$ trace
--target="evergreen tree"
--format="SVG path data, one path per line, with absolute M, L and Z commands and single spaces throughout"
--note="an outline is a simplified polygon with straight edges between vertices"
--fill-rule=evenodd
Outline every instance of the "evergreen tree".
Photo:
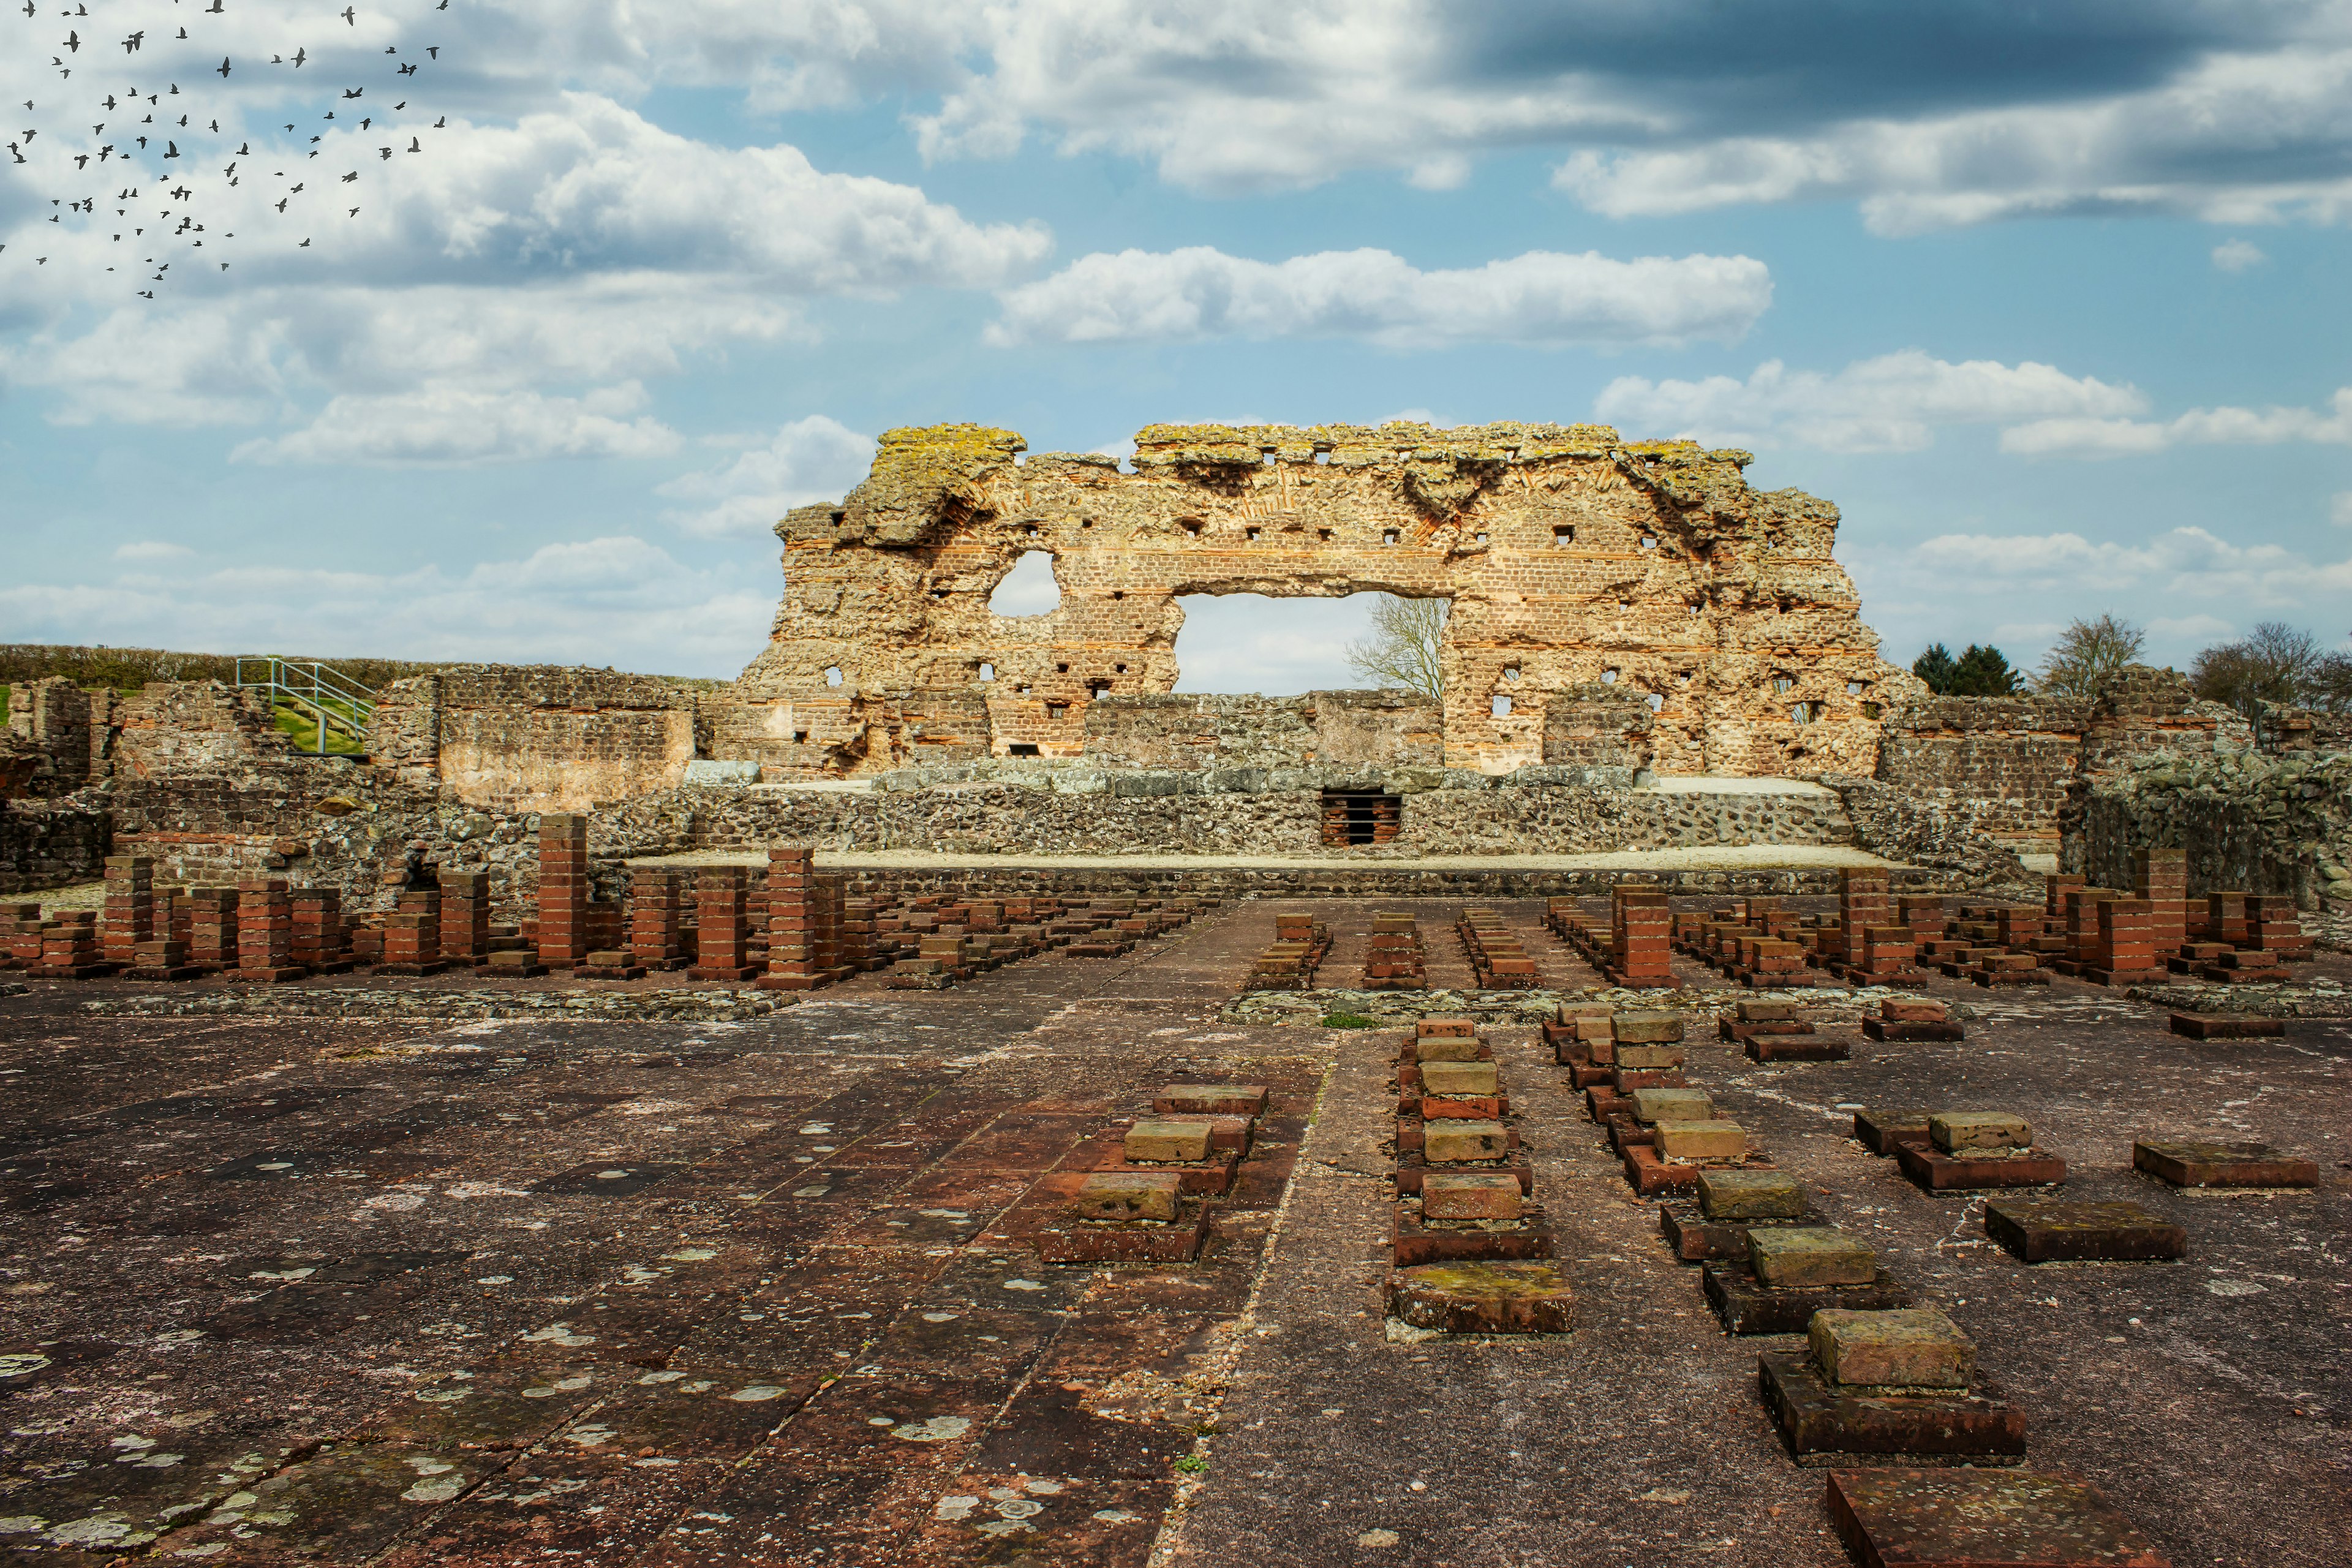
M 1952 695 L 1958 665 L 1946 646 L 1937 642 L 1929 646 L 1914 663 L 1911 672 L 1925 683 L 1932 693 L 1938 696 Z
M 2005 658 L 1997 647 L 1971 644 L 1957 659 L 1951 695 L 1986 697 L 2013 695 L 2023 688 L 2023 677 L 2010 667 Z

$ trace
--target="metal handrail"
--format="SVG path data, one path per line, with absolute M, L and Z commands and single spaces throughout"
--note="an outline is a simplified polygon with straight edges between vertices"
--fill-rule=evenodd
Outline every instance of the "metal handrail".
M 319 661 L 289 660 L 271 656 L 237 657 L 235 665 L 235 684 L 240 688 L 268 691 L 273 702 L 288 700 L 310 711 L 317 732 L 317 754 L 325 756 L 329 725 L 341 726 L 354 741 L 364 742 L 374 713 L 376 694 L 349 677 Z

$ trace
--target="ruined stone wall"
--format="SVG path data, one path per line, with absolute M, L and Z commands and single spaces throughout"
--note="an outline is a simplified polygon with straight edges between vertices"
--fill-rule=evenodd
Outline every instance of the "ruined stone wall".
M 1179 695 L 1107 697 L 1087 704 L 1083 753 L 1090 763 L 1108 767 L 1208 768 L 1222 766 L 1301 766 L 1318 763 L 1427 767 L 1442 765 L 1442 708 L 1437 700 L 1407 691 L 1318 691 L 1294 699 L 1248 695 Z
M 414 784 L 436 785 L 467 805 L 510 810 L 581 810 L 674 787 L 697 752 L 697 694 L 690 689 L 656 679 L 572 667 L 460 666 L 393 683 L 383 690 L 370 738 L 371 758 Z
M 112 693 L 86 691 L 67 679 L 54 677 L 10 685 L 8 689 L 8 738 L 14 761 L 9 795 L 28 797 L 54 797 L 77 791 L 104 772 L 104 723 L 93 723 L 93 704 L 102 709 Z
M 2021 848 L 2045 852 L 2057 847 L 2062 812 L 2083 757 L 2084 738 L 2092 720 L 2092 704 L 2083 700 L 2034 697 L 1934 698 L 1886 710 L 1876 779 L 1913 800 Z
M 1875 769 L 1878 706 L 1916 695 L 1913 678 L 1880 661 L 1850 580 L 1832 558 L 1836 509 L 1798 491 L 1754 492 L 1740 477 L 1747 453 L 1706 451 L 1688 442 L 1627 443 L 1603 426 L 1153 427 L 1139 433 L 1133 473 L 1097 455 L 1047 454 L 1023 460 L 1017 434 L 967 426 L 887 432 L 869 478 L 839 506 L 796 509 L 781 525 L 787 586 L 770 645 L 738 681 L 736 711 L 712 717 L 712 755 L 760 761 L 771 774 L 876 772 L 899 763 L 892 706 L 920 691 L 982 692 L 995 754 L 1085 755 L 1094 703 L 1171 689 L 1183 594 L 1335 596 L 1367 591 L 1448 598 L 1442 745 L 1445 765 L 1497 773 L 1543 761 L 1546 710 L 1554 693 L 1607 681 L 1656 701 L 1652 759 L 1662 773 L 1802 775 Z M 996 616 L 988 600 L 1022 555 L 1051 554 L 1061 604 L 1043 616 Z
M 1611 683 L 1565 689 L 1552 696 L 1546 708 L 1542 759 L 1545 764 L 1634 771 L 1653 766 L 1655 715 L 1643 693 Z
M 2086 793 L 2081 826 L 2069 846 L 2069 858 L 2095 885 L 2128 889 L 2132 885 L 2133 852 L 2152 847 L 2185 849 L 2191 896 L 2218 889 L 2294 896 L 2302 909 L 2352 909 L 2352 753 L 2265 756 L 2250 751 L 2204 755 L 2183 753 L 2145 755 L 2094 783 Z
M 73 795 L 0 801 L 0 896 L 38 891 L 100 879 L 111 838 L 111 817 L 105 796 L 92 790 Z

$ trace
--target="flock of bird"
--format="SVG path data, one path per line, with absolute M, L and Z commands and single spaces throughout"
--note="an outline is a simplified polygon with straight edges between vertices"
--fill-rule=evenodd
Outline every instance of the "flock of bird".
M 358 217 L 368 154 L 378 166 L 425 151 L 425 135 L 448 127 L 446 114 L 425 124 L 414 79 L 441 63 L 442 45 L 366 55 L 330 37 L 261 58 L 230 50 L 212 63 L 229 0 L 188 5 L 172 33 L 154 21 L 155 0 L 75 0 L 69 4 L 21 0 L 22 63 L 47 53 L 57 86 L 25 100 L 1 170 L 37 189 L 56 237 L 104 235 L 103 269 L 136 285 L 131 292 L 149 301 L 180 272 L 230 269 L 236 247 L 257 243 L 309 250 L 320 216 Z M 283 72 L 295 91 L 265 94 L 280 106 L 319 77 L 319 60 L 332 59 L 342 77 L 324 83 L 311 110 L 263 127 L 258 143 L 236 102 L 220 102 L 236 73 Z M 355 3 L 310 17 L 304 0 L 236 0 L 238 5 L 285 12 L 285 22 L 358 33 L 362 13 Z M 30 235 L 0 243 L 0 264 L 86 258 L 91 247 Z M 312 168 L 335 130 L 384 141 L 351 144 L 349 170 Z M 231 197 L 249 182 L 276 184 L 257 213 L 248 197 Z M 129 14 L 146 26 L 118 25 L 99 32 L 100 19 Z M 299 121 L 325 104 L 305 145 Z M 446 12 L 451 0 L 415 0 L 420 10 Z M 266 231 L 238 238 L 239 214 Z

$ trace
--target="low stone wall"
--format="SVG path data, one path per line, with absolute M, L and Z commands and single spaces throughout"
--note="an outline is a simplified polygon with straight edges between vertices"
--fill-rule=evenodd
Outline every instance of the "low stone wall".
M 654 678 L 564 667 L 466 666 L 395 682 L 383 690 L 369 742 L 373 761 L 412 784 L 436 785 L 463 804 L 509 810 L 584 810 L 677 786 L 698 751 L 697 693 L 691 687 Z
M 2068 789 L 2081 764 L 2084 734 L 2092 721 L 2091 704 L 2085 701 L 2022 697 L 2015 698 L 1940 698 L 1892 710 L 1885 714 L 1876 779 L 1914 803 L 2022 848 L 2055 848 Z
M 1562 869 L 1559 870 L 1443 868 L 1390 865 L 1318 868 L 1152 867 L 1147 868 L 1036 867 L 849 868 L 845 874 L 850 894 L 951 895 L 972 897 L 1277 897 L 1463 900 L 1553 897 L 1605 898 L 1620 880 L 1657 886 L 1671 895 L 1694 897 L 1832 896 L 1838 890 L 1838 871 L 1832 868 L 1735 870 Z M 1939 892 L 1966 887 L 1966 879 L 1950 873 L 1905 868 L 1889 874 L 1894 886 L 1903 892 Z
M 2065 859 L 2100 887 L 2130 888 L 2132 852 L 2150 847 L 2186 849 L 2191 896 L 2217 889 L 2293 896 L 2303 910 L 2352 909 L 2352 754 L 2233 752 L 2211 757 L 2150 757 L 2118 772 L 2088 791 L 2078 833 L 2069 837 Z
M 100 879 L 111 838 L 111 817 L 103 795 L 94 791 L 55 799 L 28 799 L 0 802 L 0 894 L 13 895 L 44 890 Z

